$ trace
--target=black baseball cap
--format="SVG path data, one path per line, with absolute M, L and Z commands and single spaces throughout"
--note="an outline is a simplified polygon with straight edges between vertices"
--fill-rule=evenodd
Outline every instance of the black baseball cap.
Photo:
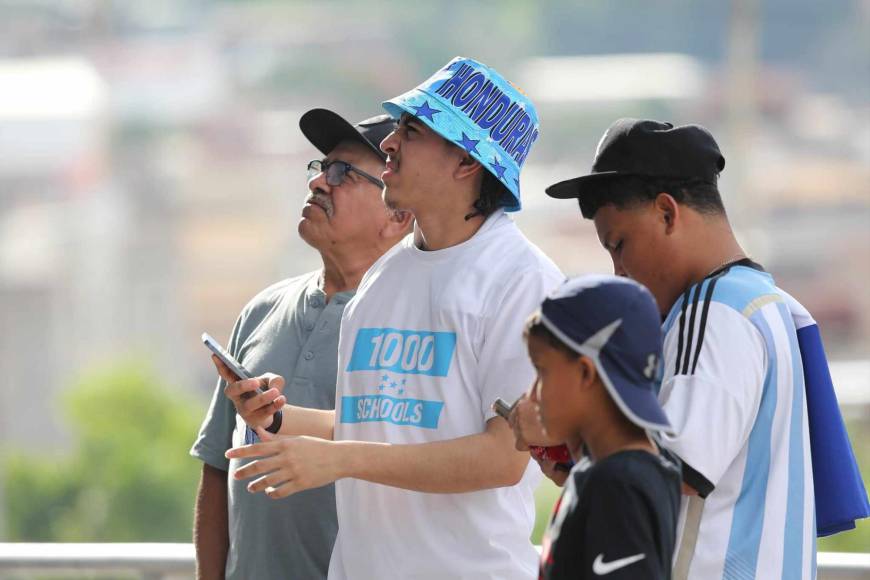
M 342 141 L 352 141 L 360 143 L 369 148 L 382 159 L 386 160 L 386 154 L 380 150 L 380 142 L 396 128 L 396 122 L 390 115 L 384 114 L 372 117 L 353 125 L 336 113 L 326 109 L 316 108 L 306 112 L 300 119 L 299 124 L 301 131 L 312 144 L 326 156 Z
M 547 188 L 546 193 L 551 197 L 564 199 L 580 197 L 606 182 L 620 177 L 635 176 L 695 180 L 716 184 L 719 173 L 724 169 L 725 160 L 710 132 L 700 125 L 675 126 L 665 122 L 624 118 L 616 121 L 609 127 L 599 142 L 590 174 L 557 183 Z

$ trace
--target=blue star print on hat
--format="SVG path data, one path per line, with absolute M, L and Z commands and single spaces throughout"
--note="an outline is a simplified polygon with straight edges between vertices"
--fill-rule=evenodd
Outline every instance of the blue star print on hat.
M 413 115 L 443 137 L 465 150 L 503 183 L 513 196 L 512 202 L 505 206 L 507 212 L 521 209 L 519 182 L 521 168 L 539 134 L 539 122 L 535 107 L 526 95 L 492 68 L 472 59 L 457 57 L 417 87 L 382 104 L 387 112 L 398 120 L 404 112 Z

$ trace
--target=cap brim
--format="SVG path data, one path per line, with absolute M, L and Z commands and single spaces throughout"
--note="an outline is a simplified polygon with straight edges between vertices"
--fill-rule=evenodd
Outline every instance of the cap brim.
M 611 396 L 625 416 L 639 427 L 654 431 L 662 431 L 668 433 L 674 433 L 666 415 L 659 402 L 651 385 L 649 389 L 640 388 L 629 382 L 607 361 L 607 357 L 603 356 L 600 361 L 605 370 L 602 374 L 603 381 Z
M 310 110 L 301 116 L 298 127 L 313 146 L 326 156 L 342 141 L 348 141 L 360 143 L 375 153 L 382 159 L 386 159 L 386 154 L 367 140 L 354 126 L 339 115 L 329 110 L 320 108 Z
M 545 193 L 552 198 L 563 199 L 578 198 L 598 187 L 602 184 L 615 178 L 625 176 L 630 174 L 615 171 L 587 174 L 586 175 L 556 183 L 546 188 Z

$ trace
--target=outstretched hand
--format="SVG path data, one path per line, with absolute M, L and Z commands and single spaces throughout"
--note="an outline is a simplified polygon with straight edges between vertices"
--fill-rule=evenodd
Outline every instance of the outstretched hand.
M 295 437 L 275 436 L 256 426 L 255 431 L 261 439 L 260 443 L 232 448 L 226 452 L 226 457 L 232 459 L 255 459 L 234 472 L 233 477 L 238 480 L 256 478 L 248 484 L 247 488 L 250 493 L 263 492 L 272 499 L 279 499 L 304 490 L 319 487 L 333 482 L 342 477 L 340 454 L 340 443 L 307 436 Z

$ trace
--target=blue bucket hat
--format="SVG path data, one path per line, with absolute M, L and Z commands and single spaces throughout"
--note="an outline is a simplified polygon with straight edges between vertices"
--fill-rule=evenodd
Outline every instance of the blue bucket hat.
M 405 112 L 416 117 L 444 138 L 464 149 L 502 182 L 514 197 L 505 206 L 505 211 L 517 211 L 521 208 L 519 183 L 520 171 L 529 152 L 539 133 L 538 115 L 532 102 L 524 93 L 493 69 L 477 61 L 462 57 L 457 57 L 417 87 L 383 103 L 385 110 L 397 120 Z
M 662 338 L 659 312 L 653 297 L 645 287 L 626 278 L 607 275 L 589 275 L 568 280 L 543 302 L 539 314 L 542 324 L 569 348 L 592 359 L 610 396 L 624 415 L 635 424 L 644 429 L 671 432 L 671 426 L 657 398 L 656 388 L 662 352 Z

